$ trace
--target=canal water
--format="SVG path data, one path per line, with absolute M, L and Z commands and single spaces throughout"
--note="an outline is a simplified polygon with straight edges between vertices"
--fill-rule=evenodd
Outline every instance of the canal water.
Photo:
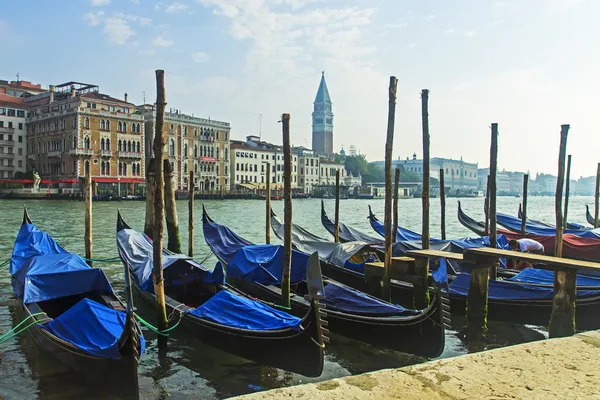
M 415 356 L 381 349 L 331 334 L 331 344 L 327 346 L 324 372 L 321 377 L 314 379 L 256 364 L 216 350 L 195 339 L 174 333 L 169 341 L 168 354 L 158 354 L 155 335 L 145 329 L 148 347 L 140 363 L 140 390 L 143 399 L 217 399 L 274 388 L 324 380 L 386 368 L 399 367 L 427 361 Z M 103 388 L 92 388 L 51 357 L 37 349 L 29 334 L 25 333 L 0 347 L 0 399 L 99 399 L 110 398 Z M 0 263 L 9 259 L 22 218 L 22 208 L 25 204 L 33 221 L 40 229 L 48 232 L 67 250 L 82 255 L 84 251 L 84 203 L 77 201 L 30 201 L 0 200 Z M 116 258 L 115 229 L 117 210 L 119 207 L 127 222 L 138 231 L 144 228 L 145 202 L 131 201 L 127 202 L 97 202 L 93 204 L 93 240 L 94 258 Z M 242 236 L 256 243 L 264 243 L 264 201 L 246 200 L 204 201 L 209 214 L 215 221 L 227 225 Z M 490 323 L 489 348 L 542 339 L 548 336 L 543 327 Z M 383 220 L 384 200 L 341 200 L 340 217 L 343 222 L 375 236 L 367 220 L 368 205 L 372 206 L 374 213 Z M 330 236 L 320 224 L 320 199 L 299 199 L 293 201 L 293 221 L 325 239 Z M 0 270 L 0 334 L 18 323 L 15 313 L 18 306 L 12 291 L 7 265 Z M 421 199 L 406 199 L 399 202 L 399 224 L 420 233 Z M 529 197 L 527 214 L 536 219 L 554 223 L 554 197 Z M 195 258 L 211 268 L 216 261 L 209 251 L 202 234 L 201 220 L 202 202 L 196 200 Z M 447 331 L 446 348 L 441 358 L 451 357 L 480 349 L 469 349 L 460 339 L 460 329 L 465 321 L 453 317 L 454 330 Z M 447 238 L 457 238 L 473 235 L 456 220 L 456 199 L 447 199 Z M 122 265 L 118 263 L 95 263 L 103 269 L 116 290 L 121 294 L 124 286 Z M 569 221 L 585 223 L 585 204 L 593 204 L 592 197 L 573 197 L 570 201 Z M 460 199 L 464 210 L 470 216 L 482 219 L 483 198 Z M 187 248 L 187 202 L 177 201 L 182 247 Z M 520 198 L 498 197 L 498 212 L 516 215 Z M 439 237 L 439 199 L 431 199 L 431 238 Z M 283 215 L 283 201 L 273 201 L 273 207 L 276 214 Z M 329 215 L 333 215 L 334 201 L 329 199 L 324 202 Z

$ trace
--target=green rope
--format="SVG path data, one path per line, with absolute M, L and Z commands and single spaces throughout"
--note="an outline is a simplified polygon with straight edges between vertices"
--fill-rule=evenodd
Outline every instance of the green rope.
M 16 326 L 1 336 L 0 337 L 0 345 L 3 344 L 17 336 L 34 325 L 51 320 L 49 317 L 41 321 L 36 320 L 30 323 L 22 329 L 16 330 L 21 326 L 28 320 L 34 317 L 41 315 L 45 315 L 45 313 L 43 312 L 33 314 L 26 318 L 22 321 Z
M 262 300 L 257 298 L 258 301 L 273 307 L 289 311 L 291 310 L 291 307 L 288 307 L 280 305 L 270 302 Z
M 140 322 L 149 329 L 154 332 L 160 335 L 167 337 L 169 336 L 168 332 L 172 331 L 174 329 L 178 326 L 182 319 L 181 317 L 178 322 L 174 325 L 173 326 L 161 331 L 137 314 L 133 313 L 138 320 Z
M 86 258 L 82 258 L 86 261 L 99 262 L 117 262 L 121 260 L 119 257 L 115 257 L 113 258 L 102 259 Z
M 9 259 L 5 261 L 1 264 L 0 263 L 0 268 L 1 268 L 10 263 L 11 259 Z

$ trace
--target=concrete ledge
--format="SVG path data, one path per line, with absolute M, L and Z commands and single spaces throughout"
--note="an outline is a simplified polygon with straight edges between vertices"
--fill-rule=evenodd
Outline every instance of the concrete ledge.
M 581 333 L 572 337 L 534 342 L 420 364 L 404 368 L 384 370 L 312 384 L 277 389 L 238 397 L 249 400 L 302 398 L 309 399 L 400 399 L 404 400 L 421 399 L 581 399 L 600 399 L 600 331 Z

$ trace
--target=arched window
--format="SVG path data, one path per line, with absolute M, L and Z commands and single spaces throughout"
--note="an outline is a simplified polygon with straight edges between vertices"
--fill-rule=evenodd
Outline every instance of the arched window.
M 211 152 L 210 156 L 213 157 L 214 157 L 214 147 L 211 147 Z
M 224 152 L 225 159 L 227 162 L 228 156 L 228 149 L 226 148 L 225 147 Z
M 137 142 L 136 151 L 137 153 L 141 153 L 141 145 L 139 141 Z
M 118 164 L 118 175 L 121 176 L 122 174 L 122 164 L 120 161 Z
M 106 175 L 110 175 L 110 162 L 106 162 Z
M 105 175 L 105 163 L 103 160 L 101 163 L 101 175 Z
M 106 123 L 106 130 L 109 131 L 110 131 L 110 120 L 107 120 Z
M 194 164 L 194 170 L 197 175 L 198 172 L 198 164 Z
M 219 148 L 217 148 L 216 151 L 216 158 L 219 159 Z
M 120 132 L 124 131 L 123 130 L 122 128 L 123 128 L 122 122 L 120 120 L 118 123 L 118 127 L 117 131 Z
M 87 161 L 85 163 L 85 172 L 87 175 L 90 171 L 90 163 L 91 162 Z
M 100 123 L 100 128 L 101 130 L 105 130 L 106 128 L 106 124 L 104 119 L 102 119 Z
M 103 137 L 101 140 L 101 150 L 105 150 L 105 141 Z
M 89 117 L 86 117 L 84 123 L 84 128 L 88 128 L 88 130 L 90 126 L 90 122 Z
M 187 163 L 188 162 L 184 163 L 184 173 L 187 174 Z
M 71 148 L 76 149 L 77 147 L 77 136 L 73 136 L 73 147 Z M 39 151 L 38 152 L 39 154 Z
M 127 164 L 125 163 L 123 163 L 123 175 L 126 176 L 127 176 Z
M 194 157 L 197 158 L 198 156 L 198 149 L 197 145 L 194 145 Z
M 121 131 L 126 132 L 127 132 L 127 122 L 123 122 L 123 128 L 122 126 L 123 130 Z
M 217 164 L 216 169 L 216 173 L 218 176 L 219 172 L 219 168 Z
M 194 128 L 194 137 L 198 136 L 197 135 L 197 128 Z
M 130 152 L 132 151 L 131 141 L 128 141 L 127 146 L 127 151 Z
M 122 151 L 122 142 L 120 139 L 118 142 L 118 150 L 119 152 Z
M 111 150 L 110 145 L 110 140 L 108 137 L 106 140 L 106 150 Z
M 175 154 L 175 143 L 173 139 L 170 140 L 169 154 L 170 156 L 174 156 Z
M 136 130 L 137 133 L 141 133 L 141 126 L 138 122 Z

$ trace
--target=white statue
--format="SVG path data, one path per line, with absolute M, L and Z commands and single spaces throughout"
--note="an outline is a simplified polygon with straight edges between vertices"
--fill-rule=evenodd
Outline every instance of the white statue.
M 34 192 L 38 192 L 39 190 L 39 185 L 41 180 L 39 175 L 35 170 L 33 173 L 34 180 L 33 187 Z

